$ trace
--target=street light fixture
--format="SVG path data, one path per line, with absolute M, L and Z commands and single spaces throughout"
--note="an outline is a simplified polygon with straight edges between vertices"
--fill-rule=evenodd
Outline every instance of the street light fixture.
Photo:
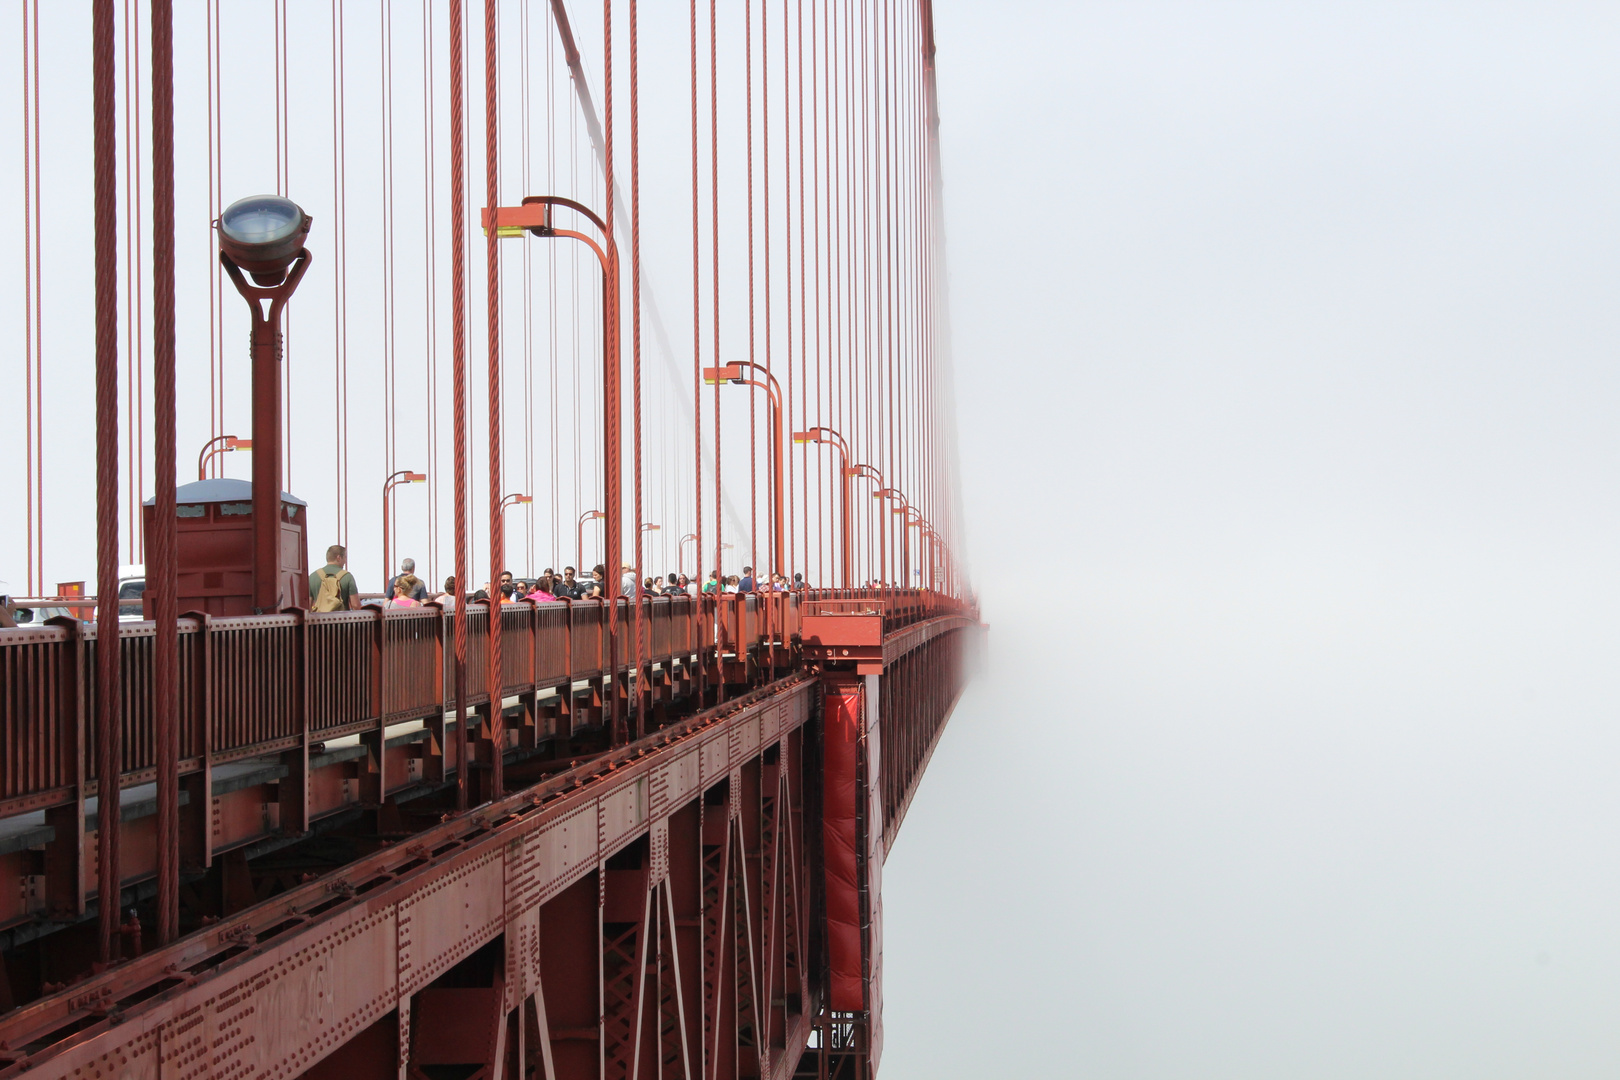
M 920 549 L 920 554 L 925 554 L 925 567 L 927 575 L 926 587 L 932 589 L 936 578 L 941 572 L 938 562 L 944 562 L 943 573 L 948 579 L 950 567 L 950 556 L 949 547 L 927 520 L 914 506 L 907 506 L 901 513 L 905 514 L 907 530 L 918 527 L 922 539 L 929 541 L 927 549 Z
M 805 431 L 794 432 L 792 437 L 795 444 L 822 443 L 831 445 L 838 450 L 840 457 L 841 504 L 841 541 L 842 587 L 850 589 L 852 577 L 852 541 L 850 512 L 850 454 L 848 444 L 840 434 L 830 427 L 818 426 Z
M 866 478 L 875 481 L 878 490 L 884 490 L 885 484 L 881 472 L 870 464 L 858 463 L 844 468 L 844 475 L 851 480 L 858 478 Z M 886 581 L 889 575 L 887 544 L 887 532 L 879 528 L 880 551 L 879 556 L 879 581 Z
M 532 496 L 524 494 L 511 493 L 505 496 L 502 500 L 500 505 L 502 510 L 511 505 L 524 504 L 532 503 Z
M 583 557 L 583 528 L 586 521 L 605 518 L 606 514 L 600 510 L 590 510 L 583 513 L 580 517 L 577 530 L 577 544 L 578 548 L 577 561 L 577 569 L 581 575 L 585 574 L 585 565 Z
M 783 397 L 777 380 L 762 366 L 750 361 L 742 361 L 722 367 L 705 367 L 702 373 L 706 384 L 716 385 L 722 381 L 766 390 L 771 407 L 770 447 L 772 466 L 772 509 L 775 569 L 779 572 L 786 572 L 785 485 L 785 454 L 782 440 L 783 428 Z M 746 378 L 744 368 L 753 370 L 760 378 Z
M 606 518 L 604 541 L 606 563 L 611 566 L 620 562 L 621 469 L 619 455 L 622 412 L 619 379 L 620 335 L 618 254 L 612 231 L 600 217 L 580 202 L 560 196 L 525 196 L 517 207 L 484 207 L 481 216 L 484 232 L 500 238 L 520 238 L 527 234 L 544 239 L 567 238 L 582 241 L 597 257 L 602 270 L 603 316 L 604 459 L 605 511 L 592 511 L 592 515 Z M 556 226 L 554 218 L 557 207 L 575 211 L 589 221 L 602 236 L 601 242 L 586 233 Z M 609 573 L 606 591 L 609 599 L 618 595 L 618 575 Z
M 684 574 L 684 548 L 687 542 L 692 541 L 695 545 L 697 538 L 696 533 L 689 533 L 680 538 L 678 545 L 677 557 L 678 561 L 678 574 Z
M 389 476 L 385 481 L 383 488 L 383 554 L 385 565 L 383 580 L 386 585 L 393 572 L 393 565 L 390 556 L 390 518 L 389 513 L 391 492 L 395 487 L 409 483 L 421 483 L 427 480 L 426 474 L 407 471 L 399 471 Z M 391 600 L 392 596 L 384 599 Z
M 890 499 L 900 504 L 891 512 L 895 515 L 904 517 L 910 505 L 903 493 L 897 487 L 881 487 L 872 496 L 877 500 Z M 909 530 L 903 524 L 899 539 L 902 579 L 908 589 L 911 583 L 911 573 L 909 563 Z
M 217 436 L 204 445 L 198 460 L 198 480 L 206 480 L 206 466 L 216 456 L 223 453 L 238 450 L 252 450 L 252 440 L 231 436 Z
M 639 532 L 643 534 L 653 531 L 657 531 L 661 530 L 661 525 L 653 523 L 642 523 L 639 528 Z M 642 568 L 639 564 L 640 547 L 639 542 L 637 546 L 638 564 L 636 567 L 636 573 L 637 589 L 639 594 L 642 584 Z
M 274 612 L 297 597 L 290 575 L 281 575 L 281 389 L 282 311 L 310 265 L 311 256 L 304 244 L 313 219 L 291 200 L 276 195 L 258 195 L 235 201 L 221 213 L 215 224 L 219 239 L 219 260 L 251 312 L 252 443 L 256 446 L 252 474 L 253 534 L 253 604 L 257 612 Z
M 611 570 L 606 576 L 605 591 L 610 601 L 619 595 L 622 531 L 621 423 L 620 368 L 619 259 L 612 228 L 585 205 L 561 196 L 525 196 L 517 207 L 483 207 L 481 217 L 485 235 L 500 238 L 522 237 L 525 233 L 542 238 L 572 238 L 586 244 L 597 257 L 602 270 L 603 409 L 604 481 L 604 535 L 605 563 Z M 588 220 L 600 232 L 601 242 L 580 231 L 555 227 L 554 212 L 557 207 L 569 208 Z M 611 670 L 617 670 L 618 606 L 610 602 L 608 619 L 608 663 Z M 620 714 L 616 680 L 610 696 L 610 719 L 617 733 Z M 641 612 L 637 605 L 637 672 L 641 671 Z

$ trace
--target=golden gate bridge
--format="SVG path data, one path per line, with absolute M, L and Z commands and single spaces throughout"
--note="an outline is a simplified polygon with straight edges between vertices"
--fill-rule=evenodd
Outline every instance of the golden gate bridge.
M 5 377 L 25 416 L 5 437 L 20 514 L 0 550 L 20 571 L 0 609 L 0 863 L 18 886 L 0 898 L 0 1080 L 18 1076 L 871 1077 L 882 1056 L 882 865 L 970 668 L 982 630 L 959 551 L 931 8 L 927 0 L 740 0 L 641 7 L 635 0 L 424 0 L 408 3 L 95 0 L 79 9 L 19 0 L 8 54 L 12 156 L 6 311 L 21 349 Z M 553 570 L 569 560 L 593 588 L 561 586 Z

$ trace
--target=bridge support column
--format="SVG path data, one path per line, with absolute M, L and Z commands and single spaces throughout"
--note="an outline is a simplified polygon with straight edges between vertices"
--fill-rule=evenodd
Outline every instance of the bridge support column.
M 855 611 L 820 612 L 803 617 L 803 636 L 809 654 L 822 658 L 822 906 L 827 976 L 818 1021 L 824 1075 L 870 1077 L 876 1072 L 882 1049 L 881 878 L 884 830 L 882 809 L 880 701 L 884 651 L 883 614 L 866 605 Z

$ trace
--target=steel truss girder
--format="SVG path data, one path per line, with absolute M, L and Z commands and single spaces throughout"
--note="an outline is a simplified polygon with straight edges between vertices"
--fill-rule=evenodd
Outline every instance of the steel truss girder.
M 452 1065 L 472 1080 L 604 1078 L 710 1080 L 821 1074 L 871 1076 L 881 1053 L 881 863 L 964 681 L 972 622 L 949 616 L 918 623 L 884 637 L 884 674 L 861 677 L 868 746 L 860 759 L 864 954 L 867 1007 L 862 1013 L 828 1013 L 818 783 L 823 762 L 808 722 L 821 704 L 818 679 L 803 671 L 508 798 L 451 820 L 165 947 L 0 1018 L 0 1080 L 19 1076 L 242 1077 L 432 1080 L 434 1066 Z M 821 1029 L 820 1052 L 799 1064 L 813 1027 Z
M 763 865 L 761 815 L 785 804 L 802 814 L 783 772 L 802 768 L 802 729 L 811 715 L 816 683 L 795 676 L 628 748 L 587 777 L 562 776 L 345 867 L 341 878 L 295 889 L 201 933 L 85 981 L 79 993 L 46 998 L 0 1021 L 0 1075 L 174 1077 L 322 1076 L 329 1055 L 385 1026 L 401 1080 L 456 1054 L 484 1080 L 508 1080 L 517 1070 L 550 1080 L 579 1076 L 672 1077 L 789 1076 L 810 1031 L 806 1005 L 783 1016 L 789 1048 L 771 1072 L 725 1071 L 725 1046 L 692 1042 L 697 1030 L 740 1032 L 750 1046 L 770 994 L 786 999 L 785 984 L 804 985 L 808 973 L 782 971 L 763 987 L 759 960 L 767 951 L 757 885 L 749 867 Z M 503 962 L 482 987 L 439 985 L 474 953 L 499 939 Z M 729 988 L 721 996 L 692 994 L 702 950 L 719 946 L 727 963 L 713 973 Z M 699 886 L 713 895 L 703 918 L 721 918 L 723 941 L 692 940 Z M 717 815 L 724 856 L 718 880 L 696 872 Z M 768 800 L 758 788 L 766 756 L 787 764 Z M 753 1047 L 746 1061 L 773 1062 L 769 1047 Z M 726 795 L 720 807 L 705 805 L 705 793 L 719 787 Z M 344 1076 L 354 1080 L 358 1066 L 340 1054 Z M 780 840 L 768 856 L 773 866 L 784 858 Z

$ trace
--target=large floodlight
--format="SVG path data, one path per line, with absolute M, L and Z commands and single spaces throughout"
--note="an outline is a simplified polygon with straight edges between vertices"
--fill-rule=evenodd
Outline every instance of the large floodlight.
M 282 281 L 290 265 L 303 249 L 312 220 L 295 202 L 277 195 L 257 195 L 238 200 L 225 209 L 218 219 L 221 250 L 239 266 L 251 274 L 256 284 L 265 287 L 273 287 Z

